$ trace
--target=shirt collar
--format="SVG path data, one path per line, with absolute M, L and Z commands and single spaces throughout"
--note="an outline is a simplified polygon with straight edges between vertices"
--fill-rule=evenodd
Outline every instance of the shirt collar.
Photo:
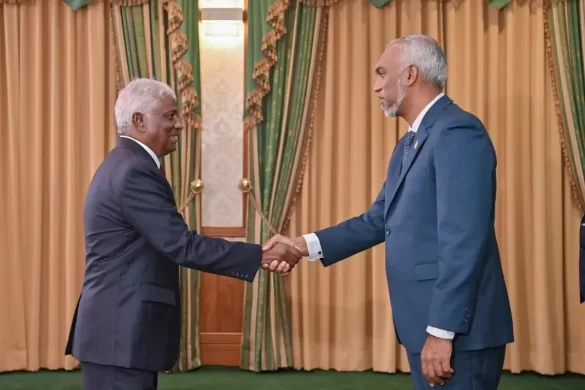
M 409 131 L 417 132 L 420 125 L 425 115 L 430 109 L 439 99 L 445 95 L 444 93 L 441 93 L 432 100 L 419 114 L 413 123 L 412 126 L 409 127 Z
M 131 137 L 123 135 L 120 136 L 120 137 L 129 139 L 137 143 L 144 148 L 153 159 L 155 162 L 158 168 L 160 169 L 160 161 L 154 152 L 147 146 L 143 143 Z

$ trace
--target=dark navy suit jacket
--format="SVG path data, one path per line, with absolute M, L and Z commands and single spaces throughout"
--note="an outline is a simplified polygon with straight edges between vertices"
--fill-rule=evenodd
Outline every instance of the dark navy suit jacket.
M 429 110 L 423 118 L 403 169 L 402 164 L 404 137 L 398 144 L 391 157 L 386 180 L 376 200 L 367 212 L 335 226 L 315 232 L 323 250 L 322 264 L 328 266 L 385 241 L 386 255 L 386 270 L 395 327 L 399 340 L 410 353 L 420 353 L 427 337 L 426 328 L 430 326 L 455 333 L 453 350 L 477 350 L 504 345 L 513 341 L 513 326 L 510 306 L 502 269 L 494 225 L 496 189 L 496 156 L 491 140 L 480 120 L 455 105 L 449 97 L 443 95 Z
M 120 138 L 117 145 L 109 154 L 94 175 L 87 193 L 84 212 L 86 259 L 85 279 L 73 320 L 66 351 L 80 361 L 150 371 L 170 370 L 177 360 L 180 338 L 179 266 L 236 278 L 252 282 L 261 263 L 261 246 L 252 244 L 202 236 L 190 230 L 177 210 L 170 185 L 146 150 L 132 139 Z

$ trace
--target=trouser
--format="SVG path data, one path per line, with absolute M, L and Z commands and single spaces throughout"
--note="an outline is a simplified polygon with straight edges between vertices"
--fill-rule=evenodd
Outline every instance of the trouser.
M 91 363 L 81 362 L 81 368 L 84 390 L 157 390 L 157 385 L 158 373 L 154 372 L 128 369 L 119 367 L 102 365 Z

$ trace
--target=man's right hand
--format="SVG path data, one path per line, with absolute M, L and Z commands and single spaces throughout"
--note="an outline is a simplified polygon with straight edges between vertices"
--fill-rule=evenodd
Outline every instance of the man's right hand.
M 301 236 L 294 239 L 292 238 L 280 235 L 275 235 L 268 241 L 264 244 L 263 249 L 265 252 L 276 246 L 276 245 L 285 244 L 290 247 L 296 248 L 296 250 L 300 253 L 300 257 L 307 256 L 309 255 L 306 240 Z M 284 275 L 288 274 L 292 268 L 286 263 L 275 261 L 273 261 L 269 264 L 262 263 L 262 268 L 270 271 L 280 273 Z
M 284 273 L 288 273 L 298 262 L 302 256 L 302 253 L 295 246 L 282 242 L 274 242 L 268 247 L 264 246 L 263 249 L 261 267 L 266 270 L 269 270 L 273 272 Z

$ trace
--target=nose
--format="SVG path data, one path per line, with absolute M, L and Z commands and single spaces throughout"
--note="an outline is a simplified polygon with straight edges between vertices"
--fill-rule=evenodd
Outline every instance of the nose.
M 381 91 L 382 87 L 382 84 L 379 79 L 377 79 L 373 87 L 373 91 L 377 94 Z
M 179 131 L 183 129 L 183 125 L 181 120 L 179 119 L 177 119 L 175 123 L 175 129 L 177 129 Z

